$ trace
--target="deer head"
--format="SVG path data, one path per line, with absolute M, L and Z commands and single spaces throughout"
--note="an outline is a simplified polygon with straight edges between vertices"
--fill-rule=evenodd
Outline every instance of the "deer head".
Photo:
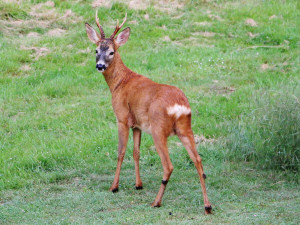
M 129 37 L 130 33 L 130 28 L 128 27 L 121 31 L 119 35 L 115 38 L 116 35 L 120 29 L 121 29 L 125 22 L 127 18 L 127 12 L 124 19 L 121 25 L 119 27 L 119 22 L 117 19 L 117 24 L 115 29 L 111 36 L 109 38 L 105 38 L 105 34 L 99 22 L 98 16 L 96 10 L 96 18 L 95 16 L 96 23 L 100 31 L 100 34 L 93 29 L 88 23 L 85 23 L 86 30 L 88 37 L 92 42 L 96 44 L 96 69 L 100 72 L 104 72 L 110 65 L 113 62 L 115 54 L 118 48 L 126 43 Z

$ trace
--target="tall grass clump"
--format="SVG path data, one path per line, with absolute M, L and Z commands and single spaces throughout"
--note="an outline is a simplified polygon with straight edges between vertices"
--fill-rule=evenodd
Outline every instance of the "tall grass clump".
M 300 152 L 300 134 L 299 130 L 300 126 L 300 108 L 299 97 L 294 93 L 280 93 L 276 92 L 264 93 L 256 97 L 254 110 L 246 114 L 242 115 L 237 125 L 233 125 L 229 126 L 230 135 L 228 137 L 226 146 L 228 150 L 227 155 L 231 160 L 236 160 L 253 161 L 255 165 L 262 168 L 271 169 L 289 170 L 298 173 L 300 164 L 299 160 Z

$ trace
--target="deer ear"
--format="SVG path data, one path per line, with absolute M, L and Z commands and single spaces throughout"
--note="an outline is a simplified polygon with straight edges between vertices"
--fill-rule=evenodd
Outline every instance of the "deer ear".
M 96 43 L 100 41 L 101 38 L 99 34 L 87 23 L 85 23 L 86 30 L 88 37 L 92 42 L 96 44 Z
M 130 28 L 128 27 L 126 28 L 121 32 L 120 33 L 115 40 L 118 45 L 118 46 L 122 46 L 123 45 L 128 41 L 130 33 Z

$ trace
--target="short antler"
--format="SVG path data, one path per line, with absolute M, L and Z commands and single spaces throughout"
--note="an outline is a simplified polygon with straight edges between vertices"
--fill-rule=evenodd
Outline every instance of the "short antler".
M 95 19 L 96 19 L 96 23 L 100 31 L 101 37 L 101 39 L 105 39 L 105 34 L 99 22 L 98 14 L 98 10 L 96 10 L 96 14 Z
M 125 17 L 121 25 L 119 27 L 119 20 L 117 20 L 117 25 L 114 32 L 113 33 L 110 37 L 110 39 L 114 39 L 115 36 L 122 27 L 126 21 L 127 17 L 127 12 L 125 16 Z

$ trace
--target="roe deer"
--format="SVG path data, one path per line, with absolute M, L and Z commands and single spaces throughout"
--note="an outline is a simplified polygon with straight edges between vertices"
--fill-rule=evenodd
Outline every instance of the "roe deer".
M 118 191 L 121 166 L 126 150 L 130 127 L 133 131 L 134 148 L 133 155 L 135 164 L 136 184 L 136 189 L 142 189 L 142 183 L 139 170 L 140 144 L 142 131 L 152 135 L 156 149 L 160 157 L 163 168 L 163 179 L 158 193 L 152 205 L 154 207 L 159 207 L 167 184 L 173 170 L 173 166 L 170 160 L 167 145 L 167 140 L 168 136 L 176 134 L 182 142 L 195 166 L 199 175 L 204 199 L 205 213 L 210 214 L 212 209 L 207 196 L 205 185 L 205 176 L 202 165 L 201 159 L 196 149 L 193 133 L 191 126 L 191 109 L 187 98 L 181 90 L 176 87 L 163 84 L 159 84 L 147 78 L 132 71 L 124 65 L 118 52 L 118 48 L 126 43 L 130 34 L 130 27 L 125 28 L 115 39 L 116 35 L 126 21 L 127 13 L 120 27 L 118 20 L 115 30 L 111 36 L 107 39 L 99 21 L 98 16 L 96 11 L 96 23 L 100 31 L 100 35 L 87 23 L 85 24 L 87 35 L 92 42 L 96 44 L 96 69 L 103 74 L 111 92 L 113 109 L 117 119 L 119 141 L 118 146 L 118 161 L 115 176 L 110 191 L 114 192 Z

